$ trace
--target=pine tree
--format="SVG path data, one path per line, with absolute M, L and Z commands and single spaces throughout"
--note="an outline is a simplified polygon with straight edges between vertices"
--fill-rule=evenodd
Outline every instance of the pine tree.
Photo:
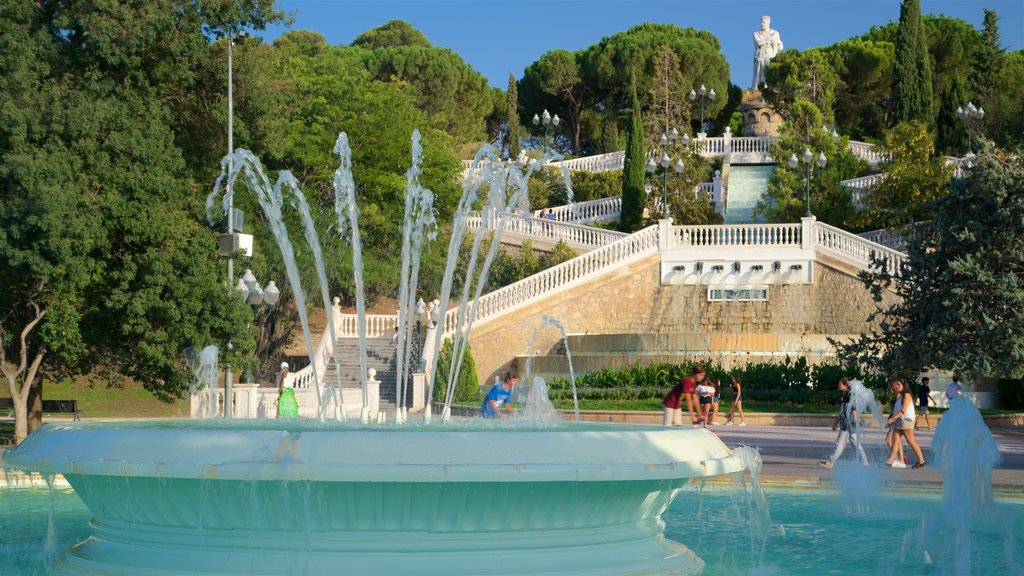
M 623 231 L 632 232 L 639 229 L 643 221 L 645 165 L 644 137 L 640 103 L 637 96 L 635 76 L 631 80 L 631 104 L 630 121 L 628 126 L 622 183 L 622 203 L 620 221 L 620 226 Z
M 507 128 L 507 134 L 508 158 L 515 160 L 519 155 L 521 150 L 520 137 L 520 123 L 518 111 L 518 97 L 516 81 L 514 76 L 511 72 L 509 75 L 508 93 L 508 102 L 506 118 Z
M 893 123 L 916 120 L 932 124 L 932 76 L 925 32 L 922 22 L 920 4 L 919 0 L 904 0 L 901 9 L 895 47 L 895 58 L 893 70 L 892 93 L 894 104 Z
M 895 276 L 884 268 L 863 277 L 879 302 L 885 290 L 896 292 L 892 305 L 881 307 L 871 319 L 877 320 L 881 330 L 862 336 L 858 342 L 839 349 L 891 374 L 917 373 L 930 368 L 948 369 L 974 376 L 1024 377 L 1024 287 L 1019 280 L 1024 274 L 1024 194 L 1024 159 L 998 150 L 980 154 L 963 177 L 952 180 L 950 193 L 935 202 L 935 218 L 928 229 L 921 229 L 908 245 L 908 260 Z

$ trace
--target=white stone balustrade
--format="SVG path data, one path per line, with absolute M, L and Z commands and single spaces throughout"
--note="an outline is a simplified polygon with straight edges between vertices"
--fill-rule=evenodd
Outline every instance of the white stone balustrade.
M 576 158 L 549 163 L 550 166 L 557 168 L 565 168 L 571 171 L 602 172 L 618 170 L 622 170 L 624 162 L 624 152 L 622 151 L 608 153 Z
M 850 140 L 848 145 L 852 153 L 857 157 L 866 161 L 872 165 L 880 164 L 888 160 L 888 155 L 884 153 L 874 144 Z
M 482 296 L 479 300 L 474 323 L 478 324 L 496 316 L 530 304 L 538 299 L 576 284 L 596 274 L 605 272 L 627 264 L 635 259 L 657 251 L 658 247 L 658 226 L 652 226 L 541 272 L 530 277 Z M 456 332 L 458 321 L 457 309 L 451 309 L 444 315 L 443 328 L 445 335 Z
M 727 246 L 731 247 L 746 246 L 801 246 L 801 224 L 735 224 L 733 225 L 708 225 L 678 226 L 673 228 L 673 240 L 670 246 Z
M 873 260 L 878 259 L 884 261 L 885 270 L 894 275 L 899 274 L 901 265 L 905 262 L 906 256 L 898 251 L 876 243 L 851 233 L 823 223 L 816 222 L 813 231 L 814 235 L 813 242 L 816 250 L 825 252 L 841 258 L 866 270 L 873 270 Z
M 555 220 L 561 222 L 570 222 L 578 224 L 613 221 L 619 218 L 621 211 L 621 194 L 609 197 L 550 208 Z
M 549 220 L 542 218 L 512 215 L 503 217 L 503 233 L 555 243 L 562 241 L 571 247 L 589 250 L 605 245 L 627 236 L 625 233 L 554 220 Z M 467 228 L 476 230 L 485 224 L 482 217 L 477 214 L 467 216 Z M 497 229 L 497 223 L 490 222 L 488 228 Z

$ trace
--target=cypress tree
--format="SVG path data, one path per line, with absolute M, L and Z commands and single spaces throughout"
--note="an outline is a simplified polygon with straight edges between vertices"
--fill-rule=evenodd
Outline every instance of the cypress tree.
M 630 121 L 628 127 L 622 181 L 622 202 L 620 220 L 620 226 L 623 231 L 632 232 L 640 228 L 643 221 L 645 165 L 645 154 L 643 140 L 643 129 L 640 106 L 637 95 L 635 77 L 631 81 L 631 102 Z
M 957 156 L 961 155 L 968 149 L 968 139 L 962 119 L 956 117 L 956 109 L 964 105 L 966 101 L 964 87 L 959 75 L 955 75 L 950 83 L 948 83 L 942 95 L 936 128 L 937 134 L 936 143 L 938 151 L 942 153 Z
M 932 124 L 932 76 L 925 32 L 922 22 L 920 4 L 919 0 L 903 0 L 896 37 L 892 85 L 892 95 L 894 103 L 893 123 L 916 120 Z
M 998 23 L 999 17 L 995 10 L 985 9 L 984 14 L 982 40 L 975 51 L 971 77 L 969 79 L 971 92 L 975 98 L 974 103 L 987 107 L 993 107 L 992 97 L 996 89 L 996 80 L 1002 76 L 1003 72 L 1004 53 L 1002 48 Z
M 507 127 L 508 155 L 509 159 L 515 160 L 519 155 L 521 150 L 520 137 L 520 121 L 518 111 L 518 98 L 516 81 L 514 75 L 510 72 L 507 96 L 508 94 L 508 102 L 506 118 Z

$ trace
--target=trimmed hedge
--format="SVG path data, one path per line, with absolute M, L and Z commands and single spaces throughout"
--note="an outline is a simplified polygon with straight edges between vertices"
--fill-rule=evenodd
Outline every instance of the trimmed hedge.
M 809 405 L 830 406 L 836 403 L 836 382 L 842 376 L 863 380 L 866 386 L 875 390 L 878 397 L 886 389 L 886 376 L 864 373 L 855 367 L 828 364 L 810 366 L 802 356 L 794 361 L 787 357 L 783 363 L 748 363 L 744 367 L 726 371 L 713 361 L 702 362 L 710 379 L 722 381 L 724 398 L 731 398 L 728 384 L 732 375 L 742 377 L 744 399 L 748 402 L 771 402 L 794 405 Z M 682 364 L 660 363 L 634 366 L 624 369 L 606 369 L 579 377 L 576 381 L 578 397 L 582 400 L 639 400 L 660 399 L 683 377 L 689 375 L 693 362 Z M 572 390 L 568 380 L 554 379 L 548 387 L 551 400 L 572 400 Z

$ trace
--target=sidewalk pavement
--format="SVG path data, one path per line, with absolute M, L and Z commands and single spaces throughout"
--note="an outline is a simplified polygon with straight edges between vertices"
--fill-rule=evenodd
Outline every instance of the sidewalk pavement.
M 761 475 L 765 483 L 827 484 L 832 482 L 833 470 L 819 467 L 818 462 L 829 458 L 833 450 L 837 433 L 826 427 L 768 426 L 717 426 L 708 427 L 731 448 L 745 445 L 759 448 L 763 463 Z M 1020 497 L 1024 496 L 1024 429 L 1007 427 L 991 429 L 1003 460 L 993 472 L 993 487 L 996 492 L 1003 492 Z M 935 431 L 920 430 L 915 432 L 915 438 L 920 446 L 929 465 L 919 469 L 910 469 L 917 460 L 908 446 L 904 446 L 908 469 L 886 468 L 884 472 L 885 481 L 893 485 L 908 485 L 941 486 L 942 480 L 939 470 L 931 465 L 931 442 Z M 867 430 L 862 441 L 873 465 L 883 466 L 887 454 L 882 433 L 876 430 Z M 854 448 L 849 445 L 842 458 L 854 459 Z

